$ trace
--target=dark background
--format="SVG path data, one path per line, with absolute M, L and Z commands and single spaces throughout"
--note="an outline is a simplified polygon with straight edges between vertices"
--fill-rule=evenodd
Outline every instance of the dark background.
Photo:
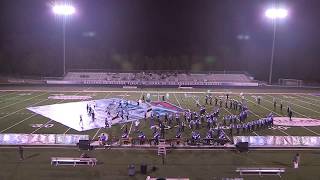
M 66 63 L 67 69 L 92 69 L 131 70 L 180 70 L 197 71 L 234 70 L 247 71 L 261 80 L 267 80 L 269 71 L 273 33 L 272 21 L 264 18 L 264 10 L 272 6 L 273 0 L 73 0 L 73 4 L 78 8 L 76 14 L 67 20 L 66 55 Z M 55 1 L 37 0 L 0 0 L 0 74 L 55 76 L 62 76 L 62 19 L 52 14 L 51 5 Z M 319 31 L 320 25 L 320 0 L 277 0 L 279 7 L 283 5 L 289 9 L 289 17 L 278 22 L 274 70 L 274 82 L 278 77 L 320 81 L 319 71 L 320 39 Z M 247 35 L 251 38 L 247 40 L 239 40 L 238 35 Z

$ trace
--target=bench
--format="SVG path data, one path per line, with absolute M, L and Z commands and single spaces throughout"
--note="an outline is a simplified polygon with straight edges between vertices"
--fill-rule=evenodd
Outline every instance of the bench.
M 96 165 L 97 161 L 97 159 L 95 158 L 80 158 L 64 157 L 51 157 L 51 165 L 56 165 L 54 166 L 63 165 L 74 165 L 72 166 L 81 165 L 87 165 L 92 166 Z
M 236 172 L 239 172 L 241 176 L 244 175 L 261 175 L 259 176 L 268 175 L 276 175 L 280 176 L 282 175 L 280 174 L 285 172 L 285 168 L 267 168 L 261 167 L 259 168 L 238 168 L 237 167 Z

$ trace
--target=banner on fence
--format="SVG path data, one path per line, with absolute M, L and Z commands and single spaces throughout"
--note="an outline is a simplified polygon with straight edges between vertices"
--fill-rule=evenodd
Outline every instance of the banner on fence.
M 320 147 L 320 137 L 316 136 L 234 136 L 234 144 L 238 143 L 239 142 L 248 142 L 250 147 Z
M 76 145 L 79 141 L 80 140 L 89 140 L 89 135 L 85 135 L 65 134 L 14 134 L 8 133 L 10 134 L 0 134 L 0 145 Z

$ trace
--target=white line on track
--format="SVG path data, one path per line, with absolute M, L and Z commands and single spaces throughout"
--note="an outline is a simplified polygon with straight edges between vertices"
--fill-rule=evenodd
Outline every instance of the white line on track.
M 43 95 L 46 94 L 48 94 L 48 92 L 46 92 L 41 94 L 40 94 L 36 96 L 31 97 L 31 98 L 26 99 L 22 101 L 18 101 L 14 103 L 8 105 L 0 108 L 0 110 L 14 105 L 20 103 L 30 100 Z

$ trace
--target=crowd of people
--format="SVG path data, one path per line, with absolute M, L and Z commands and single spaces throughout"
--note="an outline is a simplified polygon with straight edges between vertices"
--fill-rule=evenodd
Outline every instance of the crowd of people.
M 273 114 L 271 113 L 262 118 L 254 120 L 248 121 L 248 117 L 251 111 L 248 109 L 246 100 L 242 94 L 240 94 L 240 98 L 234 99 L 227 93 L 223 96 L 213 96 L 210 94 L 204 95 L 204 105 L 201 106 L 200 99 L 193 98 L 196 102 L 199 109 L 196 111 L 187 110 L 183 113 L 176 113 L 168 111 L 159 112 L 151 111 L 150 118 L 147 118 L 147 112 L 145 112 L 145 122 L 150 125 L 152 135 L 148 138 L 147 137 L 143 129 L 139 126 L 140 122 L 139 120 L 134 123 L 133 134 L 134 132 L 142 145 L 149 138 L 157 144 L 160 139 L 165 139 L 165 136 L 169 130 L 175 132 L 175 139 L 185 138 L 189 139 L 193 144 L 205 139 L 214 139 L 220 141 L 226 140 L 227 141 L 231 141 L 230 136 L 244 134 L 259 130 L 265 128 L 273 127 Z M 116 111 L 116 115 L 112 118 L 119 118 L 129 120 L 128 112 L 126 112 L 128 101 L 122 101 L 117 104 Z M 127 125 L 124 126 L 121 138 L 128 138 L 129 136 Z M 148 101 L 151 95 L 147 94 L 147 96 L 142 96 L 141 100 L 137 101 L 138 105 L 144 101 Z M 87 106 L 88 115 L 92 116 L 93 111 L 91 106 Z M 111 127 L 111 121 L 106 117 L 106 128 Z M 290 106 L 287 107 L 288 115 L 291 120 L 292 112 Z M 222 116 L 221 115 L 220 111 L 225 109 L 229 114 Z M 262 98 L 258 96 L 256 99 L 258 105 L 261 104 Z M 283 108 L 282 101 L 280 105 L 281 110 Z M 105 111 L 110 115 L 110 109 Z M 276 102 L 274 99 L 274 107 L 276 107 Z M 164 95 L 163 100 L 167 99 Z M 187 131 L 192 133 L 183 133 Z

